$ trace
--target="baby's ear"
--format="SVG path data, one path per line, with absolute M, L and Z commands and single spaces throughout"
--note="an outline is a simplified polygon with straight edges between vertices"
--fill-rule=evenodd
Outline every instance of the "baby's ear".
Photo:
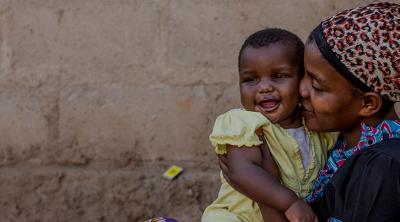
M 368 117 L 378 113 L 382 106 L 382 99 L 380 95 L 374 92 L 365 92 L 361 97 L 361 104 L 362 106 L 360 112 L 359 111 L 360 116 Z

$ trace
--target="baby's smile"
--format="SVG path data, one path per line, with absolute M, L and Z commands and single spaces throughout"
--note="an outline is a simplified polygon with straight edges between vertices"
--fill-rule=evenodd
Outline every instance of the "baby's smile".
M 279 100 L 270 98 L 271 99 L 265 99 L 260 101 L 256 106 L 260 111 L 266 113 L 275 111 L 279 106 L 280 105 L 280 101 Z

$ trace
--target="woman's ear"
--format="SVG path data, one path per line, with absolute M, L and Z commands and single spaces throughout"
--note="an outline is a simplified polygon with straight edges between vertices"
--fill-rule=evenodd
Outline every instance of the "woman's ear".
M 361 105 L 362 105 L 361 109 L 359 113 L 360 115 L 366 117 L 371 116 L 377 113 L 378 113 L 382 106 L 382 99 L 380 95 L 374 92 L 367 92 L 363 94 L 361 100 L 362 98 Z

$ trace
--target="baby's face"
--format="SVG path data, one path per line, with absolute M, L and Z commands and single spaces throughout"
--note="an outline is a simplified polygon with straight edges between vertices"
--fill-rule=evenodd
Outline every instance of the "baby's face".
M 285 123 L 290 123 L 295 118 L 297 118 L 296 111 L 298 106 L 299 98 L 298 90 L 300 78 L 298 61 L 296 61 L 295 50 L 290 47 L 277 42 L 267 47 L 255 48 L 248 46 L 242 52 L 239 67 L 239 71 L 241 102 L 243 106 L 246 110 L 260 112 L 272 122 L 277 123 L 284 127 Z

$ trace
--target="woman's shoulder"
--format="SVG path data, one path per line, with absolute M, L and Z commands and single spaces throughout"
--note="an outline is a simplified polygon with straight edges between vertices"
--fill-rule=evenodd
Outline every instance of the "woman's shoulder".
M 361 153 L 361 155 L 367 155 L 367 156 L 371 155 L 383 158 L 391 158 L 396 161 L 400 164 L 400 138 L 393 138 L 389 139 L 386 139 L 372 145 L 367 149 L 366 149 L 364 153 Z
M 344 165 L 341 167 L 345 170 L 339 170 L 338 173 L 344 171 L 345 172 L 350 170 L 352 172 L 352 176 L 354 176 L 360 172 L 364 175 L 379 175 L 381 176 L 387 174 L 394 176 L 393 172 L 400 176 L 400 138 L 393 138 L 391 139 L 386 139 L 382 141 L 376 143 L 345 161 Z

